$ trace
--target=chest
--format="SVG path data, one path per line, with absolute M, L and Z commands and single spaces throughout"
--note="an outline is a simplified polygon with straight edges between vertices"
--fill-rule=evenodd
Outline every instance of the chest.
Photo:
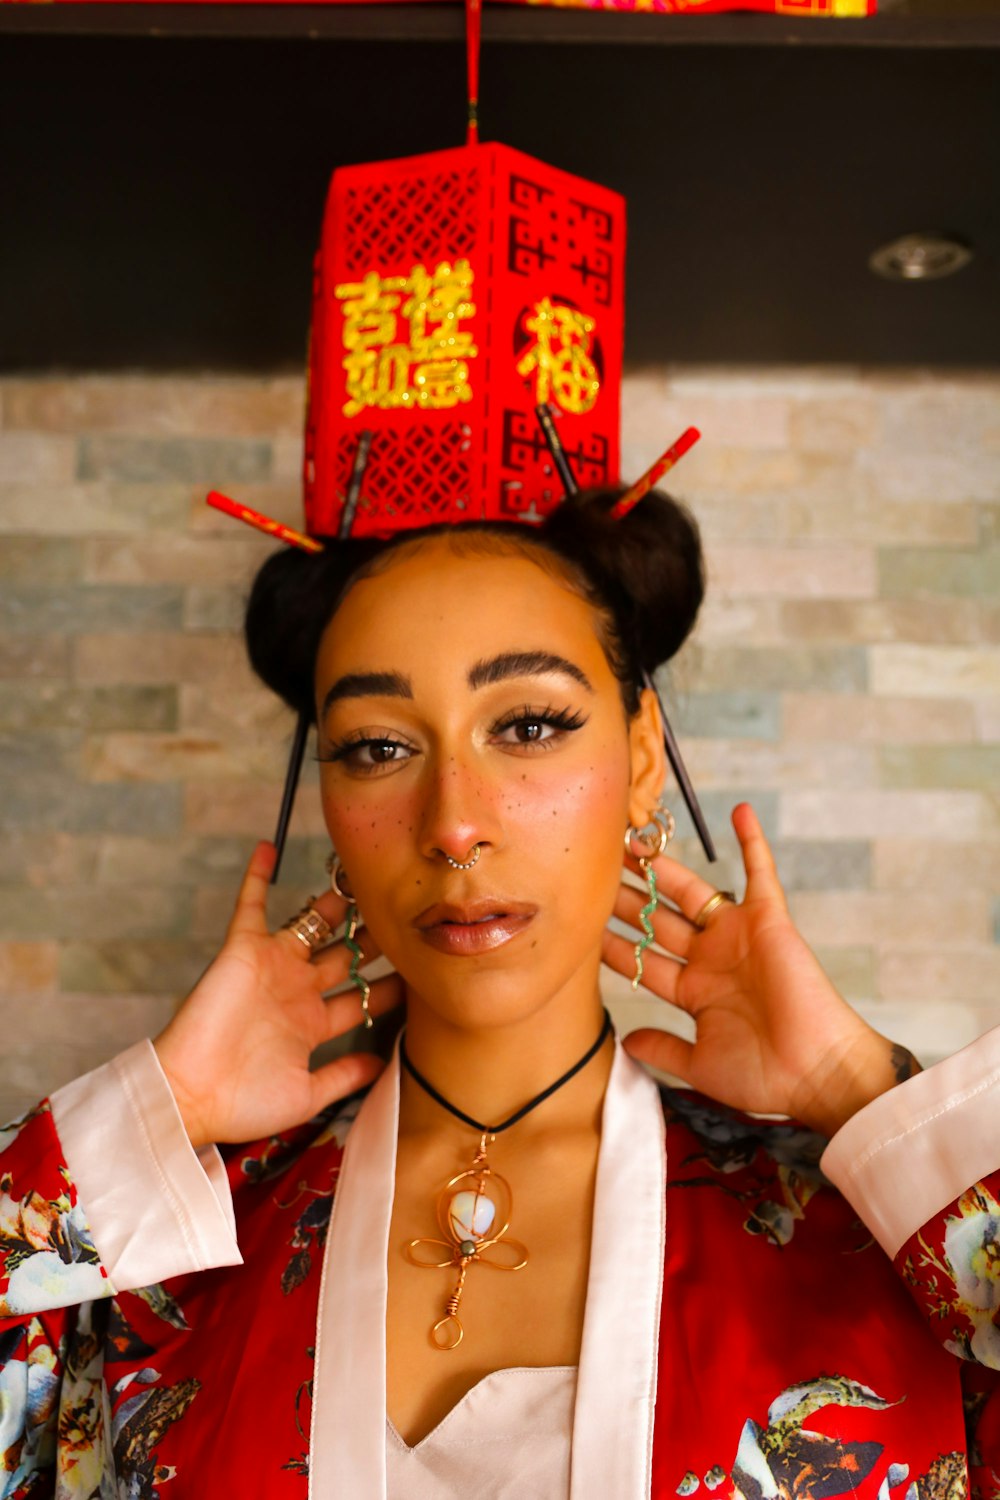
M 589 1273 L 597 1142 L 564 1140 L 560 1149 L 534 1153 L 494 1152 L 496 1168 L 511 1185 L 511 1229 L 497 1248 L 467 1266 L 416 1266 L 404 1247 L 419 1239 L 419 1259 L 449 1260 L 436 1210 L 442 1187 L 464 1163 L 402 1144 L 397 1157 L 396 1188 L 389 1233 L 386 1326 L 386 1393 L 388 1414 L 407 1443 L 420 1440 L 476 1383 L 495 1370 L 578 1364 Z M 461 1341 L 446 1350 L 435 1346 L 430 1332 L 447 1314 L 455 1292 L 461 1297 L 455 1314 L 461 1325 Z M 451 1321 L 438 1337 L 454 1342 L 459 1327 Z M 505 1268 L 523 1259 L 527 1262 L 517 1270 Z
M 80 1322 L 64 1391 L 65 1462 L 87 1472 L 80 1493 L 93 1493 L 102 1467 L 136 1496 L 150 1497 L 168 1472 L 172 1500 L 231 1493 L 285 1500 L 381 1494 L 386 1410 L 410 1438 L 435 1423 L 487 1369 L 579 1364 L 572 1451 L 571 1500 L 606 1494 L 622 1500 L 658 1500 L 712 1490 L 749 1500 L 829 1500 L 849 1493 L 875 1500 L 904 1466 L 922 1494 L 936 1493 L 941 1465 L 965 1463 L 959 1363 L 938 1349 L 889 1264 L 839 1195 L 808 1170 L 776 1164 L 742 1134 L 672 1127 L 664 1160 L 652 1120 L 636 1112 L 606 1118 L 597 1208 L 564 1143 L 542 1159 L 494 1154 L 514 1193 L 511 1232 L 529 1248 L 529 1267 L 514 1274 L 478 1267 L 462 1304 L 466 1335 L 458 1351 L 441 1355 L 425 1342 L 453 1284 L 451 1272 L 407 1266 L 401 1245 L 419 1235 L 436 1236 L 436 1192 L 469 1157 L 426 1163 L 400 1146 L 394 1206 L 391 1181 L 368 1170 L 377 1142 L 355 1157 L 366 1169 L 342 1174 L 340 1151 L 318 1143 L 260 1181 L 260 1164 L 243 1153 L 232 1163 L 243 1266 L 198 1275 L 97 1307 L 106 1324 L 92 1331 Z M 424 1406 L 407 1407 L 410 1386 L 426 1393 Z

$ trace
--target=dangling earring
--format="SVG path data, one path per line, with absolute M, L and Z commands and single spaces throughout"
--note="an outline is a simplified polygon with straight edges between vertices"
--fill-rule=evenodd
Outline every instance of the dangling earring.
M 364 955 L 355 937 L 361 922 L 359 910 L 348 884 L 343 866 L 339 861 L 335 851 L 331 851 L 326 862 L 332 890 L 348 903 L 343 941 L 351 956 L 349 980 L 359 992 L 365 1027 L 370 1029 L 374 1024 L 369 1008 L 371 986 L 359 970 Z
M 627 854 L 636 859 L 647 884 L 648 900 L 640 911 L 639 920 L 643 935 L 634 948 L 636 970 L 631 983 L 632 990 L 636 990 L 643 976 L 643 954 L 656 938 L 650 919 L 658 904 L 656 876 L 652 861 L 664 852 L 675 831 L 675 820 L 669 810 L 661 804 L 653 811 L 646 825 L 639 828 L 629 824 L 625 834 L 625 846 Z

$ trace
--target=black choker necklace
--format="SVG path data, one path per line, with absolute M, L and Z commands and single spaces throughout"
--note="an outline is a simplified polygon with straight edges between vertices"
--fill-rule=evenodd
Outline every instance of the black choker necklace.
M 506 1237 L 512 1215 L 512 1194 L 508 1182 L 491 1168 L 487 1159 L 487 1142 L 519 1122 L 579 1073 L 597 1054 L 614 1028 L 610 1015 L 605 1008 L 603 1026 L 596 1040 L 571 1068 L 500 1124 L 494 1126 L 478 1121 L 452 1104 L 418 1071 L 407 1054 L 404 1034 L 400 1041 L 400 1063 L 420 1087 L 442 1107 L 480 1134 L 479 1146 L 471 1167 L 451 1178 L 438 1195 L 437 1218 L 445 1239 L 416 1238 L 403 1247 L 410 1262 L 422 1268 L 458 1267 L 458 1277 L 442 1318 L 431 1329 L 430 1338 L 433 1347 L 445 1351 L 456 1348 L 465 1334 L 458 1312 L 469 1264 L 478 1262 L 496 1269 L 519 1270 L 527 1264 L 528 1252 L 520 1242 Z

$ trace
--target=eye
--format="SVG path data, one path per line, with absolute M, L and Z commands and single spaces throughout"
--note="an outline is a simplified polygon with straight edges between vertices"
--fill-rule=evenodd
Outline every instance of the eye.
M 491 733 L 494 740 L 504 746 L 533 749 L 546 749 L 583 726 L 587 719 L 578 713 L 565 710 L 546 709 L 541 711 L 523 707 L 506 716 L 493 726 Z
M 377 772 L 380 768 L 403 763 L 415 753 L 412 747 L 402 741 L 380 736 L 366 736 L 345 741 L 331 746 L 328 753 L 319 757 L 321 761 L 343 764 L 349 769 L 363 774 Z
M 559 731 L 542 719 L 522 719 L 509 726 L 506 732 L 508 736 L 521 743 L 529 743 L 543 741 Z

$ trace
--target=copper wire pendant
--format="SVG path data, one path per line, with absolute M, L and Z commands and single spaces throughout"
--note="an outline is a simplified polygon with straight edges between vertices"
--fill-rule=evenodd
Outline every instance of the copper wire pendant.
M 479 1264 L 503 1271 L 518 1271 L 527 1265 L 528 1251 L 519 1241 L 506 1238 L 512 1215 L 513 1201 L 511 1189 L 505 1178 L 493 1170 L 487 1158 L 487 1141 L 496 1138 L 483 1131 L 473 1165 L 449 1179 L 438 1195 L 436 1213 L 444 1239 L 421 1237 L 408 1241 L 403 1249 L 410 1263 L 426 1269 L 458 1268 L 458 1275 L 442 1316 L 429 1331 L 431 1346 L 445 1353 L 458 1347 L 465 1333 L 458 1313 L 470 1265 Z

